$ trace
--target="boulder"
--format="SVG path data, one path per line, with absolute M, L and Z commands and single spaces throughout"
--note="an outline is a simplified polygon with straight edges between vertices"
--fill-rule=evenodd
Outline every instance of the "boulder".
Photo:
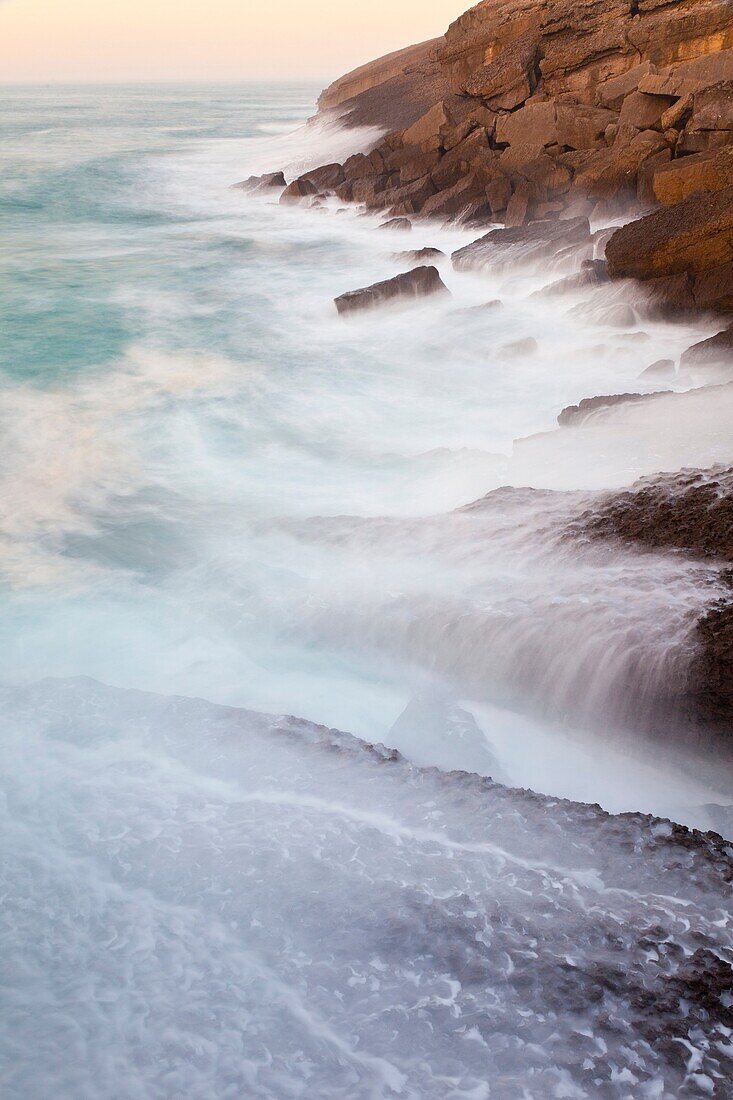
M 378 228 L 381 230 L 400 231 L 412 231 L 412 224 L 408 218 L 404 217 L 394 217 L 381 224 Z
M 536 262 L 550 258 L 565 247 L 579 244 L 590 239 L 590 226 L 587 218 L 572 218 L 574 219 L 537 221 L 521 226 L 494 230 L 454 253 L 452 257 L 454 267 L 458 270 L 479 270 L 515 264 Z
M 692 93 L 676 100 L 663 114 L 660 121 L 662 130 L 665 132 L 674 129 L 680 130 L 688 120 L 692 113 L 694 101 Z
M 556 108 L 553 100 L 530 100 L 520 109 L 509 114 L 500 115 L 496 120 L 495 139 L 498 144 L 514 145 L 521 143 L 541 148 L 558 142 Z
M 619 125 L 630 125 L 641 131 L 644 130 L 657 128 L 661 129 L 661 121 L 662 117 L 672 104 L 671 98 L 647 94 L 637 90 L 629 94 L 623 101 L 619 118 Z
M 564 277 L 533 293 L 532 297 L 555 297 L 602 285 L 609 282 L 606 261 L 601 259 L 584 261 L 581 266 L 581 271 Z
M 693 345 L 684 352 L 681 359 L 681 367 L 690 367 L 704 365 L 721 365 L 733 367 L 733 325 L 730 326 L 710 338 Z
M 674 205 L 698 191 L 719 191 L 733 186 L 733 145 L 712 153 L 702 153 L 678 159 L 662 165 L 655 171 L 653 179 L 653 191 L 656 199 L 664 205 Z
M 395 259 L 401 262 L 412 263 L 442 258 L 445 258 L 445 253 L 439 249 L 432 247 L 425 247 L 421 249 L 408 250 L 395 254 Z
M 404 132 L 403 138 L 405 145 L 420 146 L 434 137 L 439 137 L 442 130 L 449 130 L 456 124 L 446 101 L 441 100 L 432 107 L 418 120 Z
M 317 189 L 313 183 L 308 179 L 304 177 L 300 177 L 287 186 L 280 197 L 280 203 L 286 203 L 302 201 L 306 197 L 312 196 L 317 194 Z
M 277 188 L 283 188 L 287 185 L 283 172 L 273 172 L 257 176 L 251 176 L 246 179 L 234 185 L 235 189 L 240 189 L 248 192 L 261 191 Z
M 373 308 L 399 300 L 408 301 L 416 298 L 449 293 L 435 266 L 421 266 L 390 279 L 359 289 L 345 293 L 334 299 L 338 313 L 342 315 Z
M 615 76 L 611 76 L 600 81 L 595 92 L 596 102 L 605 108 L 616 111 L 620 110 L 624 100 L 630 94 L 643 86 L 644 79 L 657 71 L 655 66 L 650 61 L 646 60 Z
M 663 208 L 616 230 L 605 250 L 612 278 L 627 277 L 646 279 L 684 273 L 700 273 L 733 262 L 733 186 L 714 193 L 696 193 L 674 206 Z
M 613 112 L 604 108 L 581 105 L 559 105 L 556 109 L 556 129 L 558 145 L 575 150 L 593 149 L 602 144 L 606 129 L 617 122 L 618 116 Z
M 666 143 L 661 135 L 653 131 L 645 131 L 637 134 L 628 144 L 620 144 L 618 137 L 611 149 L 600 149 L 592 154 L 575 176 L 573 186 L 575 191 L 594 198 L 608 200 L 617 204 L 636 196 L 638 172 L 645 160 L 666 148 Z
M 345 175 L 343 167 L 337 163 L 331 163 L 303 174 L 303 178 L 311 182 L 317 190 L 322 193 L 326 192 L 333 191 L 345 181 Z
M 696 93 L 693 101 L 694 105 L 690 122 L 691 128 L 697 131 L 733 131 L 733 79 L 719 82 Z
M 490 210 L 482 179 L 478 173 L 471 172 L 456 183 L 453 187 L 442 190 L 427 199 L 422 210 L 424 216 L 444 219 L 463 220 L 469 212 L 473 214 L 478 206 L 486 206 L 486 211 L 490 216 Z

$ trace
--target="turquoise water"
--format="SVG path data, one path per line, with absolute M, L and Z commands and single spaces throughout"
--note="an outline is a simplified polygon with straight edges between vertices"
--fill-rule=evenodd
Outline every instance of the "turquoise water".
M 251 172 L 341 159 L 365 138 L 334 126 L 299 127 L 312 114 L 318 89 L 311 85 L 6 88 L 0 113 L 3 167 L 0 200 L 0 522 L 1 635 L 5 676 L 13 682 L 86 674 L 116 685 L 179 693 L 278 712 L 287 711 L 384 741 L 406 702 L 428 685 L 482 708 L 511 778 L 578 796 L 617 797 L 615 782 L 600 791 L 585 766 L 569 779 L 546 732 L 602 726 L 628 661 L 630 630 L 664 671 L 677 654 L 703 599 L 695 566 L 629 561 L 600 576 L 597 564 L 565 560 L 536 539 L 548 518 L 521 511 L 469 520 L 452 511 L 510 480 L 512 440 L 552 428 L 559 408 L 586 395 L 637 388 L 640 369 L 689 343 L 690 331 L 650 325 L 642 344 L 567 316 L 567 308 L 527 296 L 562 271 L 461 276 L 440 265 L 453 296 L 410 311 L 341 322 L 331 303 L 336 294 L 401 270 L 395 251 L 438 243 L 447 254 L 472 236 L 427 225 L 393 236 L 354 210 L 285 208 L 269 195 L 250 199 L 230 186 Z M 501 297 L 499 313 L 456 315 L 456 308 Z M 538 352 L 516 359 L 501 349 L 532 334 Z M 623 809 L 638 798 L 622 784 Z

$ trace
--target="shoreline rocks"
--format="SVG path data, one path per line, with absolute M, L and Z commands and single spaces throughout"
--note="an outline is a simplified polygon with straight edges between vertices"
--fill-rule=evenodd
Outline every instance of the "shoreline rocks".
M 433 295 L 450 293 L 441 278 L 437 269 L 433 266 L 421 266 L 386 280 L 342 294 L 334 300 L 338 314 L 343 315 L 375 308 L 399 300 L 409 300 Z

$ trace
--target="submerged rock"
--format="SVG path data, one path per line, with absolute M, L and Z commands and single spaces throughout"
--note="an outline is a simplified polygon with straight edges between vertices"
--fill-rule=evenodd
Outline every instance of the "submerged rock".
M 405 231 L 410 231 L 412 228 L 412 224 L 408 218 L 402 217 L 395 217 L 381 224 L 378 228 L 382 230 Z
M 471 713 L 437 692 L 427 692 L 413 698 L 395 722 L 386 738 L 387 743 L 395 746 L 410 760 L 420 765 L 435 765 L 447 771 L 459 770 L 473 772 L 506 784 L 506 775 L 497 758 L 496 751 Z
M 681 366 L 686 367 L 705 365 L 710 366 L 725 366 L 733 370 L 733 324 L 714 336 L 691 346 L 682 354 Z
M 342 294 L 334 300 L 340 315 L 372 308 L 397 300 L 406 300 L 438 294 L 449 294 L 448 290 L 434 266 L 421 266 L 410 271 L 372 285 Z
M 639 404 L 653 399 L 671 391 L 662 391 L 650 394 L 628 393 L 599 396 L 582 399 L 578 404 L 565 407 L 557 417 L 559 427 L 567 427 L 582 424 L 599 413 L 622 404 Z
M 438 248 L 430 247 L 426 247 L 421 249 L 408 250 L 395 254 L 395 259 L 403 262 L 414 263 L 429 260 L 445 258 L 445 253 Z

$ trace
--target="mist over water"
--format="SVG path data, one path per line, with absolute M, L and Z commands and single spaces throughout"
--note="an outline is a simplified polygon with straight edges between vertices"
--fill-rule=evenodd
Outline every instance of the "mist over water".
M 656 469 L 672 447 L 668 418 L 632 410 L 649 437 L 643 456 L 629 455 L 621 419 L 613 425 L 620 444 L 591 428 L 575 451 L 552 432 L 559 409 L 588 395 L 658 389 L 637 375 L 656 358 L 675 357 L 707 328 L 643 323 L 631 332 L 598 324 L 579 298 L 544 298 L 533 293 L 564 274 L 561 266 L 467 274 L 439 265 L 452 297 L 342 322 L 332 306 L 334 295 L 405 269 L 395 253 L 432 244 L 448 254 L 476 234 L 417 224 L 411 233 L 388 233 L 354 209 L 282 207 L 269 196 L 247 197 L 229 186 L 251 172 L 288 164 L 293 172 L 346 154 L 370 135 L 329 126 L 296 128 L 312 111 L 313 87 L 17 90 L 7 94 L 2 119 L 6 164 L 1 213 L 8 249 L 1 269 L 3 314 L 0 545 L 6 678 L 12 682 L 88 674 L 102 681 L 303 716 L 382 741 L 414 695 L 433 691 L 476 714 L 510 781 L 619 808 L 695 815 L 694 803 L 712 800 L 654 759 L 646 784 L 619 782 L 624 760 L 596 734 L 624 725 L 684 667 L 686 638 L 716 579 L 716 571 L 663 555 L 618 554 L 612 561 L 559 545 L 563 523 L 579 500 L 520 497 L 455 511 L 504 484 L 556 489 L 604 488 Z M 712 434 L 695 433 L 696 447 L 721 456 Z M 606 767 L 587 766 L 589 745 L 610 758 Z M 503 304 L 488 311 L 457 312 L 496 298 Z M 560 745 L 574 765 L 552 771 Z M 535 352 L 512 347 L 530 335 L 538 341 Z
M 566 273 L 561 263 L 463 274 L 438 261 L 452 296 L 342 321 L 333 296 L 407 269 L 396 252 L 433 245 L 449 254 L 476 234 L 418 223 L 410 233 L 387 232 L 353 208 L 306 209 L 230 189 L 250 173 L 342 159 L 370 135 L 302 124 L 314 109 L 315 86 L 9 89 L 0 112 L 0 235 L 0 516 L 4 870 L 1 954 L 8 960 L 0 1038 L 0 1079 L 10 1095 L 32 1100 L 328 1097 L 492 1100 L 592 1097 L 597 1079 L 614 1098 L 711 1095 L 708 1083 L 724 1078 L 730 1038 L 699 1036 L 686 1064 L 655 1045 L 643 1005 L 660 999 L 648 973 L 650 936 L 665 980 L 696 960 L 701 942 L 732 950 L 716 853 L 700 847 L 691 878 L 665 823 L 611 818 L 557 799 L 598 802 L 611 812 L 638 810 L 709 828 L 708 803 L 730 804 L 731 776 L 671 751 L 673 709 L 689 663 L 693 624 L 723 586 L 717 565 L 568 539 L 568 524 L 603 490 L 666 467 L 729 460 L 729 390 L 665 396 L 559 432 L 558 411 L 589 396 L 660 389 L 639 373 L 713 331 L 707 324 L 611 326 L 592 298 L 535 294 Z M 678 375 L 663 386 L 679 393 L 710 379 Z M 554 796 L 545 801 L 491 784 L 479 775 Z

